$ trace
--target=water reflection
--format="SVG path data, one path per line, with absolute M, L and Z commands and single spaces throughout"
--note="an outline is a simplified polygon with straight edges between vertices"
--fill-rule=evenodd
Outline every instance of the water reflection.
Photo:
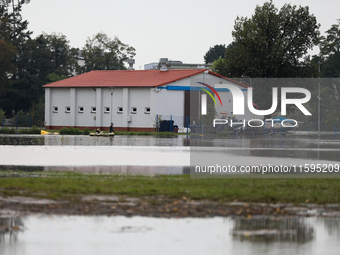
M 218 147 L 241 148 L 256 148 L 271 149 L 269 148 L 282 149 L 306 148 L 317 149 L 340 149 L 340 139 L 333 139 L 319 138 L 321 139 L 296 136 L 288 136 L 283 139 L 278 137 L 268 138 L 263 138 L 262 136 L 242 137 L 232 137 L 223 139 L 219 138 L 214 138 L 202 136 L 198 137 L 191 137 L 190 140 L 191 146 L 208 147 Z
M 234 224 L 232 233 L 234 240 L 240 241 L 261 242 L 265 242 L 269 243 L 276 242 L 285 242 L 304 243 L 311 242 L 314 238 L 314 227 L 309 224 L 306 220 L 306 218 L 295 217 L 291 218 L 272 218 L 258 217 L 250 219 L 238 218 L 233 221 L 233 225 Z
M 0 135 L 0 145 L 44 145 L 44 138 L 40 136 L 29 136 L 11 135 Z
M 207 153 L 212 149 L 217 149 L 225 158 L 232 159 L 244 157 L 239 162 L 251 159 L 253 164 L 254 159 L 266 158 L 266 160 L 259 163 L 266 163 L 268 158 L 275 160 L 295 159 L 312 160 L 326 160 L 332 162 L 339 162 L 340 148 L 340 140 L 323 137 L 319 139 L 302 136 L 298 136 L 272 137 L 254 136 L 248 137 L 242 136 L 223 139 L 214 137 L 200 136 L 192 136 L 180 135 L 173 137 L 133 136 L 100 137 L 80 136 L 67 136 L 53 135 L 49 136 L 31 135 L 0 135 L 0 145 L 19 145 L 58 146 L 87 146 L 91 147 L 96 146 L 131 146 L 140 147 L 145 146 L 149 148 L 156 147 L 185 147 L 190 146 L 191 150 L 190 157 L 194 159 L 194 153 L 196 148 L 202 148 L 207 149 Z M 196 163 L 192 160 L 192 165 L 201 165 Z M 216 152 L 209 152 L 214 155 Z M 308 162 L 302 161 L 303 164 Z M 126 161 L 123 165 L 127 165 Z M 19 165 L 14 162 L 14 165 Z
M 9 243 L 16 242 L 18 239 L 18 231 L 22 229 L 24 225 L 22 219 L 23 218 L 18 217 L 16 218 L 0 218 L 0 245 L 3 243 Z
M 223 150 L 226 154 L 234 156 L 257 157 L 284 158 L 309 159 L 315 160 L 316 159 L 339 162 L 340 148 L 340 140 L 322 138 L 318 139 L 305 137 L 293 136 L 288 136 L 283 139 L 279 137 L 264 138 L 261 136 L 254 136 L 250 139 L 243 137 L 223 139 L 219 139 L 206 137 L 192 137 L 190 140 L 190 144 L 191 148 L 197 147 L 214 148 L 219 148 L 221 152 Z
M 145 217 L 136 216 L 131 218 L 120 216 L 111 217 L 103 216 L 55 216 L 30 215 L 24 218 L 0 218 L 0 254 L 27 254 L 56 254 L 190 254 L 287 254 L 336 254 L 338 250 L 340 225 L 340 218 L 306 218 L 300 217 L 286 218 L 262 217 L 249 219 L 241 218 L 188 218 L 176 219 Z
M 243 148 L 259 149 L 258 152 L 261 149 L 302 149 L 329 150 L 340 151 L 340 140 L 320 138 L 320 139 L 296 136 L 288 136 L 283 139 L 279 137 L 267 138 L 263 138 L 262 136 L 240 137 L 232 137 L 223 139 L 219 138 L 202 136 L 192 136 L 180 135 L 172 137 L 136 136 L 128 136 L 124 135 L 112 137 L 105 137 L 75 136 L 69 135 L 65 136 L 55 135 L 44 136 L 36 135 L 0 135 L 0 145 L 36 145 L 59 146 L 182 146 L 205 147 Z
M 189 139 L 185 136 L 164 137 L 144 136 L 124 136 L 124 135 L 112 137 L 93 137 L 80 135 L 76 136 L 70 135 L 65 136 L 57 135 L 39 136 L 41 135 L 0 135 L 0 145 L 36 145 L 59 146 L 189 146 L 190 144 Z

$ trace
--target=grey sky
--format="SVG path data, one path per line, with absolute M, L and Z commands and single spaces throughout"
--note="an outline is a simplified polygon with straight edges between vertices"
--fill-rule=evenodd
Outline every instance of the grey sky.
M 83 47 L 87 38 L 101 31 L 107 34 L 112 38 L 116 35 L 124 43 L 128 44 L 136 49 L 136 69 L 143 69 L 144 64 L 155 62 L 164 57 L 174 60 L 180 60 L 187 63 L 204 63 L 203 56 L 210 47 L 216 44 L 228 44 L 232 42 L 231 33 L 234 25 L 234 21 L 237 16 L 252 16 L 256 5 L 261 5 L 266 1 L 256 0 L 213 0 L 209 1 L 197 0 L 173 0 L 169 1 L 153 0 L 132 0 L 124 1 L 102 0 L 93 1 L 87 0 L 31 0 L 30 4 L 24 6 L 22 14 L 23 18 L 29 21 L 29 29 L 34 32 L 33 38 L 43 32 L 50 33 L 54 32 L 66 35 L 72 47 Z M 289 2 L 284 0 L 274 0 L 275 7 L 280 8 L 286 3 L 310 7 L 310 12 L 314 14 L 321 25 L 322 34 L 340 19 L 340 0 L 293 0 Z M 318 53 L 317 48 L 312 54 Z

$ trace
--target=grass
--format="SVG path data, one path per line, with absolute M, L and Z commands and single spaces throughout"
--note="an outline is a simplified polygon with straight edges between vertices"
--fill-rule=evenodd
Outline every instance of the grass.
M 0 196 L 25 196 L 56 199 L 72 199 L 76 200 L 85 195 L 95 194 L 100 195 L 123 195 L 137 197 L 162 195 L 171 198 L 181 198 L 185 196 L 193 199 L 202 200 L 206 199 L 211 200 L 232 201 L 288 203 L 315 203 L 319 204 L 332 203 L 340 203 L 340 178 L 328 179 L 324 178 L 320 179 L 291 179 L 273 178 L 269 179 L 233 178 L 209 179 L 201 178 L 197 179 L 191 178 L 187 175 L 175 176 L 164 175 L 156 176 L 123 175 L 113 174 L 91 174 L 60 172 L 17 172 L 1 171 L 0 176 L 6 177 L 13 176 L 10 178 L 0 178 Z

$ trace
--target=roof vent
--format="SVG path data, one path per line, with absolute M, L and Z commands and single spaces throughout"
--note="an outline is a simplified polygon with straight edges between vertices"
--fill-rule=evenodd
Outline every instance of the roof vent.
M 168 67 L 167 66 L 168 62 L 168 58 L 161 58 L 160 61 L 160 71 L 168 71 Z
M 128 59 L 127 61 L 129 65 L 128 69 L 126 70 L 136 70 L 133 68 L 133 64 L 135 64 L 135 60 L 133 59 Z

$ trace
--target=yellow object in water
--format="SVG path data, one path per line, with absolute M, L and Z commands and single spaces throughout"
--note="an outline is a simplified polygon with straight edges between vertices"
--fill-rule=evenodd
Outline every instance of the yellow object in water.
M 60 134 L 56 132 L 55 133 L 49 132 L 42 130 L 41 131 L 41 135 L 56 135 Z

